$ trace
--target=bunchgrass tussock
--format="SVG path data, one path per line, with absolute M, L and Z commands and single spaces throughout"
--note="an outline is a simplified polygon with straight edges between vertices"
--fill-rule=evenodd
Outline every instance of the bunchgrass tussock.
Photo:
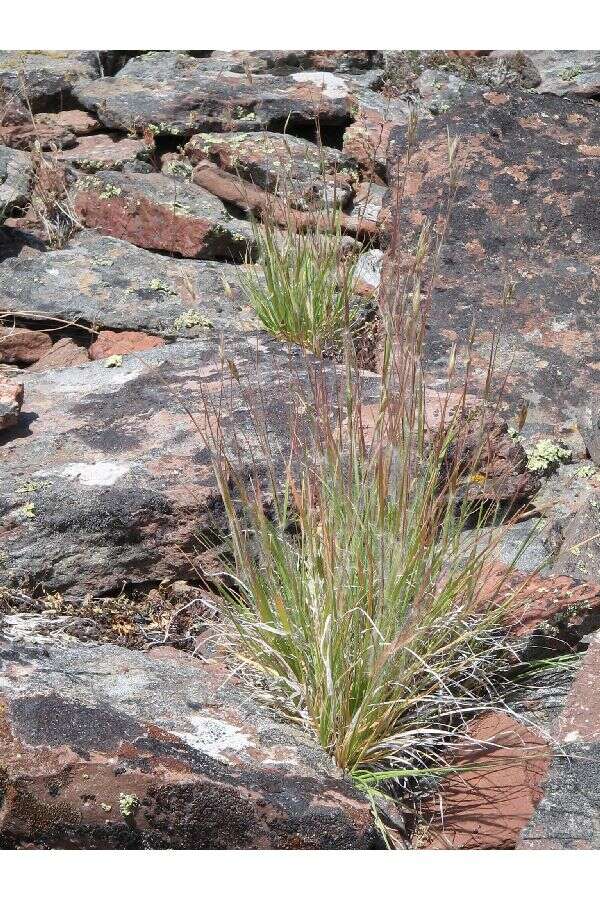
M 309 728 L 338 765 L 366 789 L 376 793 L 383 780 L 407 784 L 417 773 L 448 771 L 449 754 L 473 715 L 503 705 L 503 681 L 517 659 L 504 627 L 507 606 L 517 599 L 505 590 L 505 578 L 486 579 L 498 538 L 484 538 L 485 511 L 473 504 L 465 487 L 479 470 L 477 447 L 466 456 L 459 451 L 466 422 L 471 421 L 467 401 L 469 359 L 459 391 L 440 395 L 435 426 L 431 423 L 423 360 L 427 307 L 422 296 L 431 297 L 433 277 L 458 181 L 458 147 L 449 141 L 449 198 L 441 228 L 425 225 L 411 263 L 389 267 L 395 282 L 380 301 L 382 344 L 380 386 L 375 399 L 365 396 L 365 377 L 354 357 L 347 312 L 349 292 L 339 294 L 338 253 L 321 243 L 322 236 L 290 234 L 280 239 L 267 225 L 260 236 L 265 284 L 255 280 L 248 289 L 258 313 L 269 329 L 310 348 L 321 347 L 326 339 L 339 334 L 344 350 L 344 364 L 335 368 L 307 354 L 296 419 L 290 421 L 291 449 L 284 463 L 270 455 L 268 434 L 257 403 L 257 419 L 262 422 L 260 444 L 267 457 L 267 488 L 258 472 L 248 480 L 217 426 L 212 437 L 213 460 L 231 536 L 230 550 L 217 577 L 223 608 L 222 641 L 263 696 L 283 714 Z M 486 444 L 486 415 L 479 416 L 481 453 Z M 448 383 L 456 376 L 456 351 L 450 353 Z M 482 398 L 483 408 L 494 407 L 489 396 Z
M 267 216 L 262 224 L 253 224 L 255 241 L 258 251 L 258 265 L 247 269 L 241 277 L 243 290 L 261 322 L 268 331 L 317 354 L 339 346 L 345 329 L 350 325 L 353 314 L 352 300 L 356 257 L 344 244 L 335 211 L 328 214 L 332 220 L 328 228 L 302 232 L 291 224 L 283 234 Z

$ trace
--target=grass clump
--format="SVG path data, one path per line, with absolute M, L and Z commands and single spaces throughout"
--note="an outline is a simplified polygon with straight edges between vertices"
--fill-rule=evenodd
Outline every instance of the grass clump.
M 242 277 L 242 289 L 265 328 L 274 334 L 317 354 L 340 345 L 344 331 L 351 323 L 353 316 L 352 303 L 356 257 L 346 252 L 339 226 L 333 223 L 331 230 L 299 231 L 291 225 L 284 234 L 268 219 L 261 225 L 255 224 L 253 228 L 259 261 L 258 267 L 249 267 Z
M 486 447 L 486 409 L 471 417 L 468 400 L 470 360 L 460 389 L 439 396 L 437 416 L 429 416 L 422 350 L 432 283 L 421 284 L 435 268 L 450 213 L 439 231 L 425 225 L 410 265 L 390 265 L 393 283 L 380 301 L 382 376 L 373 397 L 373 379 L 357 367 L 348 316 L 351 280 L 338 279 L 339 243 L 333 251 L 316 236 L 292 234 L 280 244 L 269 226 L 260 234 L 265 283 L 250 282 L 254 306 L 270 329 L 311 349 L 323 347 L 325 336 L 340 335 L 346 364 L 335 368 L 307 354 L 305 373 L 294 372 L 298 400 L 290 426 L 291 450 L 284 461 L 271 448 L 269 430 L 258 401 L 253 411 L 267 473 L 256 467 L 250 478 L 219 426 L 219 408 L 210 409 L 213 461 L 231 535 L 230 552 L 215 577 L 221 591 L 224 617 L 223 640 L 263 696 L 289 718 L 311 730 L 327 753 L 363 788 L 377 792 L 383 780 L 406 785 L 418 774 L 443 772 L 457 737 L 466 738 L 468 721 L 478 713 L 503 705 L 503 679 L 517 659 L 503 624 L 507 608 L 517 597 L 506 590 L 506 576 L 488 578 L 498 540 L 483 533 L 489 511 L 477 510 L 469 490 Z M 450 198 L 457 185 L 457 144 L 449 143 Z M 456 368 L 455 348 L 449 358 L 448 383 L 452 382 Z M 243 387 L 234 363 L 230 375 Z M 493 357 L 485 384 L 492 384 Z

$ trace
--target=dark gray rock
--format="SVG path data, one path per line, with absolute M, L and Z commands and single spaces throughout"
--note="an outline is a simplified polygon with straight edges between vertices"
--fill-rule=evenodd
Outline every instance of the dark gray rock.
M 0 269 L 0 311 L 51 320 L 55 319 L 106 329 L 144 331 L 164 337 L 195 337 L 209 329 L 229 332 L 257 326 L 254 316 L 244 303 L 239 286 L 239 268 L 222 262 L 179 260 L 157 255 L 126 242 L 85 232 L 67 248 L 29 257 L 14 257 L 6 260 Z
M 287 76 L 253 75 L 251 80 L 244 75 L 225 68 L 207 73 L 205 60 L 174 51 L 147 53 L 130 61 L 113 77 L 98 79 L 78 84 L 75 89 L 77 100 L 87 109 L 94 112 L 106 126 L 124 131 L 149 129 L 155 135 L 188 136 L 196 132 L 217 131 L 255 131 L 288 121 L 293 124 L 313 122 L 316 114 L 323 123 L 345 124 L 350 116 L 350 88 L 343 78 L 329 72 L 297 72 Z
M 0 626 L 0 848 L 139 849 L 368 849 L 382 846 L 367 801 L 343 777 L 305 731 L 280 722 L 251 697 L 215 663 L 201 663 L 174 651 L 165 659 L 108 645 L 100 646 L 37 636 L 34 624 L 26 617 L 10 616 Z
M 0 52 L 0 86 L 6 92 L 29 102 L 34 112 L 60 108 L 79 80 L 100 77 L 100 57 L 97 51 L 56 51 L 6 50 Z
M 302 354 L 254 332 L 234 335 L 210 333 L 207 337 L 124 357 L 120 366 L 107 367 L 101 362 L 41 373 L 24 372 L 25 402 L 18 425 L 0 451 L 0 545 L 3 551 L 0 585 L 34 587 L 76 596 L 118 593 L 123 585 L 140 585 L 174 576 L 194 581 L 204 568 L 214 566 L 214 538 L 226 528 L 226 519 L 212 469 L 205 410 L 219 407 L 223 433 L 238 461 L 242 477 L 254 470 L 265 464 L 250 406 L 260 390 L 275 463 L 289 457 L 289 421 L 298 414 L 298 394 L 310 395 Z M 380 380 L 374 375 L 364 375 L 365 395 L 375 397 Z
M 568 575 L 572 577 L 596 582 L 600 582 L 600 491 L 595 491 L 596 496 L 587 500 L 564 527 L 560 551 L 551 569 L 554 573 Z
M 600 229 L 595 193 L 600 171 L 600 157 L 596 155 L 600 128 L 600 107 L 596 104 L 531 93 L 490 91 L 430 121 L 420 121 L 407 187 L 400 204 L 395 204 L 398 167 L 402 177 L 406 148 L 407 128 L 394 129 L 388 161 L 389 234 L 395 250 L 384 277 L 391 300 L 398 275 L 409 263 L 425 216 L 440 226 L 445 213 L 448 184 L 448 132 L 460 141 L 464 163 L 447 237 L 439 259 L 426 343 L 429 366 L 444 378 L 451 344 L 464 341 L 475 319 L 476 331 L 475 351 L 482 361 L 488 359 L 493 331 L 501 328 L 496 359 L 497 384 L 507 374 L 505 397 L 516 405 L 529 402 L 528 423 L 544 425 L 546 431 L 573 419 L 581 405 L 600 395 L 600 384 L 596 368 L 600 302 L 595 262 Z M 505 305 L 507 282 L 513 282 L 512 299 Z

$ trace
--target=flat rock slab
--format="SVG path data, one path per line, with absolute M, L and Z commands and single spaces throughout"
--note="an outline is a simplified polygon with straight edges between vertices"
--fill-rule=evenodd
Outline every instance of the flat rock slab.
M 245 74 L 224 70 L 207 72 L 203 60 L 175 52 L 152 52 L 131 60 L 114 76 L 77 84 L 74 92 L 80 104 L 93 113 L 108 127 L 126 131 L 147 129 L 154 135 L 188 136 L 201 131 L 254 131 L 271 128 L 276 123 L 313 123 L 316 115 L 323 123 L 345 125 L 351 116 L 351 91 L 347 82 L 341 77 L 329 72 L 298 72 L 288 76 L 254 75 L 250 81 Z
M 600 109 L 597 105 L 545 95 L 489 93 L 419 126 L 418 144 L 400 211 L 395 206 L 396 189 L 389 193 L 390 235 L 386 288 L 391 298 L 396 280 L 410 265 L 416 241 L 426 216 L 441 228 L 448 188 L 448 134 L 460 139 L 464 164 L 432 302 L 427 352 L 432 369 L 444 378 L 448 349 L 454 341 L 466 341 L 474 315 L 477 328 L 475 367 L 484 375 L 494 330 L 504 321 L 497 361 L 498 376 L 507 375 L 507 396 L 516 402 L 525 399 L 531 404 L 528 422 L 562 423 L 575 418 L 579 403 L 600 391 L 597 348 L 600 320 L 598 281 L 600 222 L 595 190 L 600 174 Z M 407 129 L 395 129 L 388 161 L 388 183 L 396 185 L 403 172 Z M 508 280 L 514 281 L 514 296 L 503 318 L 503 300 Z
M 29 201 L 33 171 L 31 159 L 28 153 L 0 145 L 0 225 L 7 218 L 23 210 Z
M 236 174 L 263 189 L 288 199 L 294 206 L 304 209 L 314 205 L 316 201 L 329 200 L 330 206 L 334 202 L 344 207 L 352 195 L 352 183 L 356 178 L 356 172 L 344 165 L 344 158 L 341 152 L 328 147 L 320 148 L 312 142 L 293 136 L 267 132 L 259 133 L 197 134 L 185 145 L 185 153 L 195 163 L 204 160 L 213 162 L 226 171 Z
M 78 180 L 74 195 L 74 208 L 82 224 L 88 227 L 147 249 L 156 250 L 191 258 L 223 258 L 234 261 L 243 261 L 253 249 L 253 239 L 251 227 L 247 222 L 235 219 L 228 213 L 222 201 L 200 187 L 182 182 L 163 174 L 138 174 L 121 172 L 98 172 Z
M 543 795 L 531 820 L 522 833 L 518 847 L 525 849 L 600 849 L 600 721 L 600 637 L 598 633 L 593 640 L 568 695 L 554 730 L 554 736 L 557 742 L 553 762 L 543 787 Z
M 164 337 L 194 337 L 211 328 L 220 331 L 245 330 L 256 327 L 256 320 L 242 298 L 238 282 L 239 269 L 229 264 L 213 261 L 184 261 L 161 256 L 116 239 L 88 232 L 83 234 L 66 249 L 5 260 L 0 270 L 0 310 L 22 316 L 77 323 L 89 328 L 144 331 Z
M 92 173 L 102 170 L 136 170 L 136 165 L 145 164 L 146 168 L 150 168 L 148 161 L 152 148 L 149 144 L 140 139 L 124 138 L 116 139 L 113 135 L 103 134 L 81 135 L 71 148 L 64 150 L 57 155 L 57 159 L 68 163 L 76 168 Z
M 22 375 L 26 399 L 18 427 L 6 431 L 0 466 L 0 543 L 3 555 L 0 584 L 25 586 L 77 596 L 118 593 L 124 584 L 140 585 L 174 576 L 196 581 L 203 566 L 214 566 L 213 538 L 227 526 L 204 437 L 207 433 L 205 406 L 220 408 L 225 440 L 238 443 L 240 473 L 251 475 L 250 454 L 255 452 L 258 469 L 263 459 L 249 404 L 260 389 L 275 461 L 289 459 L 289 421 L 298 415 L 298 394 L 311 397 L 300 352 L 257 334 L 219 335 L 211 332 L 204 338 L 123 357 L 120 366 L 106 367 L 103 360 L 83 367 Z M 365 374 L 364 388 L 375 398 L 380 379 Z M 222 355 L 233 362 L 231 370 Z
M 12 849 L 20 847 L 88 849 L 375 849 L 381 846 L 367 800 L 346 781 L 304 731 L 279 722 L 233 682 L 224 685 L 228 672 L 211 663 L 200 664 L 177 652 L 170 661 L 113 646 L 55 642 L 39 638 L 14 615 L 0 624 L 0 770 L 3 774 L 0 801 L 0 848 Z

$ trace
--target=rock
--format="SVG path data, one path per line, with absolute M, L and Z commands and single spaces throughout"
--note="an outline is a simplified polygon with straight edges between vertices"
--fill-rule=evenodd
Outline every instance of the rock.
M 75 136 L 79 137 L 88 135 L 100 130 L 101 126 L 97 119 L 84 110 L 74 109 L 70 110 L 65 110 L 55 113 L 39 113 L 34 117 L 36 125 L 52 126 L 63 128 L 71 132 Z
M 81 136 L 71 149 L 65 150 L 58 155 L 58 159 L 86 172 L 93 173 L 103 170 L 151 171 L 148 161 L 152 148 L 142 140 L 127 138 L 116 139 L 106 134 Z
M 71 242 L 68 248 L 30 257 L 15 257 L 6 260 L 0 268 L 0 311 L 23 315 L 28 311 L 39 318 L 77 324 L 89 328 L 144 331 L 164 337 L 194 337 L 211 328 L 225 331 L 246 330 L 257 327 L 256 317 L 244 304 L 239 285 L 239 268 L 220 262 L 177 260 L 151 253 L 126 242 L 88 232 Z
M 74 208 L 82 223 L 88 227 L 147 249 L 166 251 L 190 258 L 220 258 L 243 261 L 253 248 L 252 232 L 248 223 L 232 218 L 221 201 L 203 189 L 157 173 L 144 175 L 112 172 L 99 172 L 78 181 L 74 198 Z
M 204 61 L 182 53 L 171 51 L 147 53 L 130 61 L 113 77 L 98 79 L 77 85 L 75 91 L 77 99 L 84 108 L 93 112 L 107 127 L 124 131 L 145 129 L 156 135 L 187 137 L 196 132 L 225 131 L 256 131 L 284 124 L 287 120 L 290 125 L 313 123 L 316 115 L 322 123 L 340 125 L 346 124 L 351 114 L 351 90 L 345 79 L 328 72 L 298 72 L 289 76 L 253 75 L 251 80 L 244 75 L 221 69 L 215 72 L 206 72 Z
M 573 647 L 593 629 L 600 627 L 600 582 L 593 583 L 552 573 L 547 575 L 525 575 L 518 571 L 513 571 L 507 577 L 506 570 L 498 570 L 503 582 L 501 597 L 515 597 L 508 614 L 507 623 L 511 634 L 516 638 L 536 638 L 529 641 L 530 650 L 547 643 L 536 639 L 545 636 L 564 653 L 569 646 Z
M 98 77 L 100 73 L 100 65 L 99 54 L 94 51 L 9 51 L 0 51 L 0 87 L 20 99 L 26 99 L 31 106 L 34 112 L 58 110 L 66 106 L 74 87 L 80 79 L 90 79 Z
M 17 438 L 0 451 L 0 541 L 6 560 L 0 571 L 0 585 L 43 585 L 45 590 L 73 596 L 118 594 L 124 584 L 135 586 L 161 581 L 164 577 L 196 581 L 203 567 L 214 565 L 214 550 L 206 549 L 206 536 L 214 548 L 216 536 L 226 528 L 226 519 L 213 473 L 211 458 L 202 435 L 206 435 L 205 404 L 218 404 L 226 441 L 235 441 L 242 476 L 253 471 L 251 452 L 259 469 L 263 462 L 249 404 L 251 395 L 260 387 L 271 447 L 281 448 L 282 460 L 289 451 L 289 418 L 298 410 L 298 393 L 308 388 L 301 352 L 257 333 L 208 333 L 202 339 L 183 341 L 143 353 L 123 356 L 120 366 L 107 368 L 103 361 L 87 364 L 84 378 L 79 368 L 22 374 L 27 400 Z M 376 375 L 364 374 L 365 391 L 375 397 L 380 382 Z M 24 496 L 17 491 L 25 484 L 34 484 L 36 489 Z M 34 504 L 32 517 L 24 511 L 25 501 Z M 231 370 L 224 360 L 229 358 L 236 368 Z
M 442 465 L 442 473 L 448 473 L 457 465 L 460 472 L 465 473 L 467 479 L 459 489 L 459 496 L 476 503 L 481 501 L 517 505 L 537 492 L 540 484 L 538 476 L 527 468 L 528 459 L 523 446 L 509 435 L 506 421 L 492 412 L 479 409 L 470 411 L 457 434 L 457 438 L 449 448 Z
M 552 571 L 556 573 L 593 581 L 600 581 L 600 492 L 596 491 L 596 496 L 588 499 L 564 527 L 562 542 L 560 551 L 552 567 Z
M 24 387 L 22 383 L 11 381 L 0 381 L 0 431 L 10 428 L 17 424 L 20 415 L 24 394 Z
M 440 224 L 448 188 L 448 131 L 462 142 L 461 158 L 465 163 L 445 245 L 440 256 L 436 286 L 431 301 L 426 351 L 431 369 L 443 379 L 450 345 L 468 335 L 474 316 L 477 328 L 473 363 L 481 383 L 485 377 L 493 330 L 504 320 L 495 366 L 498 381 L 507 375 L 505 398 L 515 405 L 529 400 L 528 421 L 548 427 L 574 418 L 581 403 L 597 395 L 595 368 L 599 308 L 595 261 L 599 232 L 594 187 L 600 172 L 600 157 L 594 155 L 600 127 L 600 110 L 594 105 L 546 95 L 489 92 L 431 121 L 420 122 L 418 143 L 400 210 L 388 226 L 396 257 L 384 279 L 392 295 L 397 276 L 405 271 L 426 215 Z M 389 184 L 395 185 L 399 166 L 401 173 L 406 147 L 406 129 L 396 128 L 388 165 Z M 515 281 L 514 296 L 503 313 L 507 277 Z M 396 188 L 389 192 L 388 209 L 393 213 Z
M 596 465 L 600 465 L 600 407 L 596 404 L 595 408 L 584 408 L 580 412 L 577 419 L 579 430 L 583 438 L 589 456 Z
M 372 182 L 366 182 L 362 181 L 358 186 L 349 210 L 350 214 L 360 220 L 372 223 L 379 228 L 383 223 L 384 216 L 383 205 L 387 188 Z
M 20 150 L 32 150 L 36 144 L 43 150 L 47 151 L 74 146 L 76 142 L 76 138 L 71 131 L 60 125 L 39 125 L 30 121 L 23 124 L 4 126 L 0 127 L 0 140 L 3 145 Z
M 24 152 L 6 147 L 0 145 L 0 226 L 8 216 L 17 214 L 27 206 L 30 196 L 33 171 L 30 155 Z
M 264 72 L 286 74 L 296 70 L 309 70 L 348 73 L 361 72 L 381 63 L 381 55 L 378 51 L 318 50 L 265 50 L 261 51 L 214 51 L 209 58 L 202 60 L 202 67 L 207 71 L 224 71 L 260 73 Z
M 442 782 L 440 796 L 444 823 L 436 822 L 420 839 L 419 846 L 428 849 L 510 849 L 515 847 L 521 831 L 529 820 L 541 796 L 541 784 L 548 768 L 551 754 L 544 738 L 511 716 L 501 712 L 491 712 L 478 717 L 470 724 L 469 733 L 471 740 L 478 743 L 455 754 L 451 765 L 476 767 L 448 775 Z M 433 812 L 437 804 L 431 804 Z
M 344 159 L 341 152 L 328 147 L 319 147 L 310 141 L 288 135 L 265 132 L 259 133 L 197 134 L 185 145 L 185 153 L 195 164 L 205 159 L 213 162 L 226 171 L 237 174 L 261 188 L 285 198 L 298 208 L 305 209 L 319 201 L 323 204 L 345 206 L 351 197 L 356 173 L 343 165 Z
M 435 114 L 446 112 L 454 104 L 475 97 L 481 89 L 478 85 L 465 80 L 452 72 L 446 72 L 434 69 L 425 69 L 416 81 L 416 87 L 425 106 Z
M 72 338 L 64 337 L 54 343 L 51 348 L 40 360 L 30 367 L 30 371 L 46 371 L 52 369 L 58 369 L 71 367 L 86 364 L 89 360 L 88 353 L 85 347 L 79 346 Z
M 139 332 L 131 331 L 116 332 L 108 330 L 103 330 L 89 348 L 89 359 L 97 360 L 109 357 L 113 355 L 125 355 L 129 353 L 135 353 L 163 346 L 166 342 L 158 337 Z
M 589 648 L 567 698 L 553 734 L 556 744 L 551 767 L 543 786 L 543 795 L 531 819 L 522 832 L 518 845 L 518 849 L 600 849 L 600 801 L 598 790 L 600 775 L 600 709 L 597 701 L 600 696 L 600 638 L 596 635 Z
M 540 81 L 536 88 L 538 92 L 556 94 L 560 96 L 596 97 L 600 94 L 600 51 L 586 50 L 542 50 L 532 51 L 528 50 L 524 52 L 531 61 L 539 74 Z
M 36 362 L 52 349 L 52 338 L 44 331 L 13 327 L 0 327 L 0 362 L 7 364 L 29 365 Z
M 379 288 L 383 258 L 383 252 L 379 250 L 369 250 L 359 255 L 354 272 L 355 283 L 354 288 L 355 292 L 363 296 L 376 296 Z
M 354 121 L 345 129 L 343 140 L 343 151 L 368 175 L 384 175 L 390 134 L 393 128 L 398 125 L 405 125 L 409 120 L 411 106 L 407 100 L 392 100 L 377 92 L 369 90 L 354 91 L 353 106 Z
M 378 849 L 382 844 L 367 801 L 343 776 L 304 731 L 283 723 L 256 703 L 223 668 L 172 652 L 169 660 L 115 647 L 21 636 L 14 616 L 0 635 L 0 765 L 3 775 L 0 803 L 0 848 L 9 849 L 21 847 L 87 849 Z

